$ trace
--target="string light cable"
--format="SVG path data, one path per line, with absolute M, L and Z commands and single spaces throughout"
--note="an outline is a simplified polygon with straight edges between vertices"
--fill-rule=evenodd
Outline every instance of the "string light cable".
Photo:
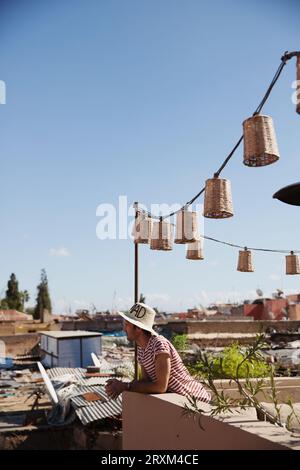
M 290 52 L 286 51 L 281 58 L 281 62 L 266 92 L 261 101 L 252 115 L 255 116 L 259 114 L 269 97 L 273 88 L 278 80 L 282 72 L 284 67 L 289 60 L 294 57 L 300 57 L 300 51 Z M 142 209 L 138 209 L 140 213 L 150 218 L 162 221 L 175 215 L 181 211 L 186 209 L 202 195 L 205 190 L 205 186 L 190 200 L 179 209 L 168 214 L 163 216 L 158 216 L 147 211 Z M 244 138 L 243 134 L 239 139 L 218 170 L 214 173 L 214 177 L 218 177 L 229 162 L 240 145 Z

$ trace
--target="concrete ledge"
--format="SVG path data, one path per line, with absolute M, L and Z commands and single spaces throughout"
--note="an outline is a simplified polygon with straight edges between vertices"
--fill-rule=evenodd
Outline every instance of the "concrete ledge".
M 293 403 L 300 402 L 300 377 L 275 377 L 274 379 L 278 398 L 279 402 L 283 402 L 291 399 Z M 214 384 L 219 391 L 223 390 L 232 398 L 239 398 L 240 396 L 237 386 L 234 382 L 227 379 L 221 379 L 219 380 L 214 380 Z M 271 403 L 272 401 L 270 397 L 271 391 L 270 383 L 270 379 L 266 377 L 263 379 L 265 383 L 262 389 L 262 391 L 257 394 L 256 397 L 260 402 L 267 402 Z M 253 383 L 260 379 L 254 378 L 249 380 Z M 245 379 L 240 379 L 241 384 L 245 384 Z
M 294 437 L 284 429 L 275 426 L 267 422 L 261 422 L 257 420 L 255 411 L 251 408 L 244 412 L 219 416 L 218 419 L 209 416 L 208 405 L 201 404 L 202 409 L 207 409 L 201 416 L 201 425 L 203 429 L 199 426 L 198 419 L 184 415 L 184 404 L 188 402 L 184 397 L 174 394 L 148 395 L 131 392 L 123 392 L 123 450 L 239 450 L 275 450 L 300 449 L 300 437 Z

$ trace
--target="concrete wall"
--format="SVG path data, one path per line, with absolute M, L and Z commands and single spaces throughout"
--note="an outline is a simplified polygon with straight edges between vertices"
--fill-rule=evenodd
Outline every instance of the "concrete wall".
M 291 399 L 293 403 L 300 403 L 300 377 L 278 377 L 274 379 L 275 381 L 275 386 L 279 403 L 283 403 L 290 399 Z M 215 380 L 214 383 L 218 391 L 224 390 L 224 393 L 232 398 L 239 398 L 240 396 L 237 386 L 233 382 L 226 379 L 221 380 Z M 267 378 L 264 379 L 265 384 L 262 391 L 257 394 L 256 397 L 260 402 L 266 402 L 270 403 L 273 401 L 270 397 L 271 390 L 270 387 L 270 380 Z M 246 381 L 242 379 L 240 381 L 242 385 Z M 251 379 L 254 384 L 257 379 Z
M 289 319 L 295 321 L 299 321 L 299 325 L 300 323 L 300 304 L 289 305 Z
M 56 324 L 52 323 L 53 324 L 47 323 L 41 323 L 38 321 L 23 321 L 9 322 L 5 321 L 0 323 L 0 335 L 10 335 L 19 334 L 34 333 L 47 330 L 54 329 L 61 329 L 56 327 Z
M 255 333 L 253 334 L 264 332 L 269 328 L 275 328 L 277 332 L 284 331 L 297 331 L 300 326 L 300 321 L 281 321 L 273 320 L 251 321 L 244 320 L 246 321 L 198 321 L 188 320 L 184 322 L 177 321 L 171 322 L 161 326 L 162 332 L 168 334 L 172 332 L 180 334 L 209 333 Z
M 15 428 L 11 430 L 0 430 L 0 450 L 99 450 L 121 450 L 122 442 L 121 435 L 121 431 L 113 431 L 115 432 L 87 428 L 77 424 L 70 426 L 53 427 L 49 426 L 38 426 L 40 427 L 31 426 L 20 428 Z
M 269 423 L 257 422 L 256 413 L 253 414 L 252 409 L 245 414 L 237 414 L 231 417 L 231 422 L 223 422 L 206 414 L 201 415 L 201 428 L 197 419 L 183 414 L 186 399 L 175 394 L 147 395 L 130 392 L 123 392 L 123 450 L 130 450 L 182 450 L 222 450 L 226 449 L 239 450 L 283 450 L 289 448 L 281 442 L 290 442 L 289 433 Z M 206 407 L 203 403 L 202 408 Z
M 283 309 L 288 309 L 288 299 L 271 299 L 269 300 L 264 300 L 264 303 L 252 304 L 244 304 L 244 314 L 247 316 L 252 316 L 256 320 L 266 320 L 271 319 L 282 320 L 282 313 Z
M 6 321 L 4 322 L 0 322 L 0 336 L 3 335 L 11 335 L 15 334 L 15 322 L 10 322 Z
M 116 318 L 108 316 L 102 319 L 96 319 L 92 321 L 75 321 L 70 320 L 59 323 L 61 330 L 67 331 L 74 330 L 98 331 L 96 332 L 104 331 L 102 332 L 111 331 L 121 331 L 123 328 L 123 321 L 121 317 Z
M 5 355 L 10 357 L 14 357 L 18 355 L 36 354 L 39 349 L 38 344 L 39 346 L 39 333 L 33 333 L 31 334 L 27 334 L 11 335 L 7 336 L 1 335 L 0 338 L 1 341 L 4 341 L 5 345 Z
M 287 295 L 287 298 L 289 302 L 300 302 L 300 294 L 290 294 L 292 295 Z

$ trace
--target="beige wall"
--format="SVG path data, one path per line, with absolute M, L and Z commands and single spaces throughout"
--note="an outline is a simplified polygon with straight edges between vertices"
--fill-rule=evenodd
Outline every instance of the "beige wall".
M 299 321 L 299 328 L 300 326 L 300 304 L 294 304 L 296 305 L 291 305 L 290 304 L 288 313 L 289 317 L 290 320 Z
M 275 386 L 277 393 L 277 397 L 280 403 L 282 403 L 290 399 L 291 399 L 293 403 L 300 403 L 300 377 L 275 377 Z M 224 390 L 225 394 L 233 398 L 237 398 L 240 397 L 237 387 L 233 382 L 226 379 L 227 380 L 215 380 L 214 383 L 218 390 L 219 391 Z M 271 403 L 273 401 L 270 397 L 271 390 L 269 385 L 271 380 L 265 377 L 265 385 L 262 390 L 262 391 L 257 394 L 256 397 L 260 402 L 267 402 Z M 245 380 L 240 378 L 240 382 L 243 384 Z M 251 379 L 254 384 L 257 379 Z
M 5 336 L 0 335 L 0 340 L 4 341 L 6 350 L 5 354 L 10 357 L 14 357 L 18 355 L 25 355 L 38 352 L 39 334 L 35 333 L 30 334 L 24 334 Z
M 168 322 L 167 324 L 161 325 L 164 329 L 179 333 L 186 333 L 190 334 L 197 333 L 213 333 L 217 332 L 222 333 L 259 333 L 265 331 L 270 327 L 274 327 L 278 332 L 283 331 L 296 331 L 300 326 L 300 321 L 275 321 L 270 320 L 254 321 L 250 320 L 236 321 L 235 320 L 231 321 L 227 320 L 223 321 L 215 321 L 211 320 L 203 321 L 197 321 L 189 320 L 187 321 L 178 321 Z
M 8 322 L 4 321 L 6 322 L 0 322 L 0 336 L 3 335 L 10 335 L 15 334 L 15 322 Z
M 205 429 L 201 429 L 197 420 L 183 415 L 183 407 L 184 397 L 174 394 L 148 395 L 129 392 L 123 392 L 123 450 L 178 450 L 182 449 L 189 450 L 214 450 L 229 449 L 236 450 L 240 449 L 261 450 L 272 450 L 288 448 L 276 441 L 276 435 L 282 435 L 281 441 L 286 432 L 268 423 L 262 422 L 257 422 L 256 417 L 250 416 L 244 417 L 245 426 L 250 423 L 252 424 L 253 432 L 245 431 L 240 424 L 243 420 L 242 415 L 236 415 L 231 424 L 216 419 L 205 415 L 201 416 L 201 425 Z M 262 437 L 262 434 L 267 434 L 268 438 Z

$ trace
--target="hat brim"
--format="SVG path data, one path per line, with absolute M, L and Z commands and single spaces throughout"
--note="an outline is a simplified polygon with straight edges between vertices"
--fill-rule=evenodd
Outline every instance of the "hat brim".
M 158 336 L 158 333 L 154 331 L 154 329 L 150 327 L 148 327 L 142 323 L 130 317 L 125 313 L 120 311 L 117 311 L 117 313 L 127 321 L 144 330 L 149 332 L 154 336 Z

